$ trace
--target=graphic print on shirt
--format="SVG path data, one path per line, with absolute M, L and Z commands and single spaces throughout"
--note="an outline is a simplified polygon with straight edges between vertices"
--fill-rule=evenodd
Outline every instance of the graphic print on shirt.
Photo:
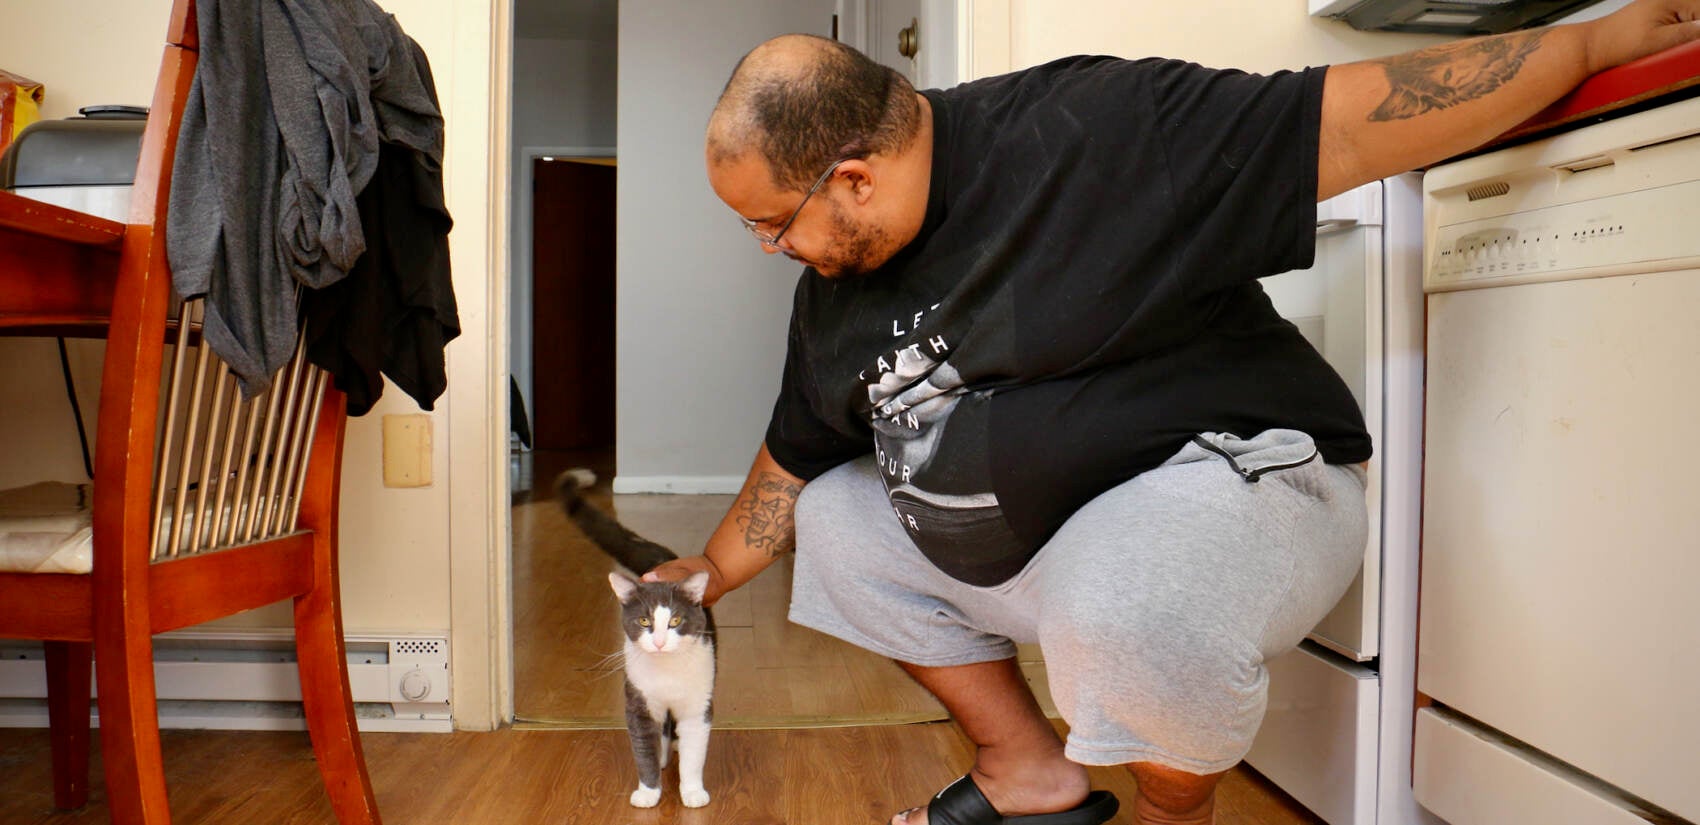
M 907 341 L 906 345 L 880 354 L 873 367 L 858 374 L 867 387 L 871 426 L 875 434 L 875 454 L 893 511 L 918 548 L 941 570 L 967 583 L 985 585 L 1000 582 L 1015 572 L 988 560 L 1007 559 L 1021 552 L 1004 522 L 1002 510 L 991 486 L 987 440 L 990 391 L 969 390 L 957 368 L 950 361 L 951 343 L 944 335 L 922 330 L 918 322 L 923 313 L 914 313 L 914 328 L 906 333 L 901 323 L 893 321 L 893 335 Z

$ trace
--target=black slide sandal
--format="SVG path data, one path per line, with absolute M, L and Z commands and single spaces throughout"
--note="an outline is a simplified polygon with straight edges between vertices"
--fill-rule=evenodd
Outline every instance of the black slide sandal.
M 994 809 L 969 775 L 965 775 L 940 791 L 927 806 L 929 825 L 1101 825 L 1111 819 L 1119 809 L 1119 800 L 1109 791 L 1093 790 L 1080 805 L 1063 812 L 1010 817 L 1004 817 Z

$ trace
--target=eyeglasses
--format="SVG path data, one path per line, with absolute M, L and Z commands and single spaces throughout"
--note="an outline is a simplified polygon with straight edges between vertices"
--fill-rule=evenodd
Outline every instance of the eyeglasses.
M 769 234 L 759 229 L 757 222 L 739 216 L 740 223 L 762 244 L 777 248 L 780 240 L 795 221 L 803 207 L 832 174 L 846 160 L 842 159 L 831 164 L 808 190 L 804 198 L 781 226 L 777 233 Z

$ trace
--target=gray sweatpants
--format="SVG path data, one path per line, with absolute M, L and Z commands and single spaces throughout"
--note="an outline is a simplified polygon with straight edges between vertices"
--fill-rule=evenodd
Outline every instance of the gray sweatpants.
M 1213 450 L 1192 442 L 1164 464 L 1109 490 L 1079 509 L 1017 576 L 994 587 L 975 587 L 946 576 L 927 561 L 893 517 L 872 458 L 847 463 L 807 484 L 797 504 L 798 544 L 790 620 L 900 661 L 926 666 L 951 666 L 1010 658 L 1016 641 L 1041 645 L 1055 703 L 1070 727 L 1066 756 L 1088 766 L 1148 761 L 1198 774 L 1226 770 L 1244 757 L 1266 711 L 1267 660 L 1293 648 L 1343 595 L 1361 565 L 1367 530 L 1362 468 L 1322 463 L 1309 436 L 1290 430 L 1271 430 L 1250 439 L 1211 433 L 1201 435 Z

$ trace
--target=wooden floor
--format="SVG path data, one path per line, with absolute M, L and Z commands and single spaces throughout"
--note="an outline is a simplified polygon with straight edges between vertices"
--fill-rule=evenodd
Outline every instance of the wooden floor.
M 569 523 L 553 499 L 552 480 L 564 466 L 586 465 L 598 471 L 598 485 L 590 491 L 589 501 L 615 514 L 630 528 L 685 555 L 697 553 L 731 504 L 732 496 L 610 495 L 611 462 L 605 454 L 534 452 L 519 472 L 530 492 L 516 496 L 513 512 L 515 711 L 523 723 L 586 728 L 619 728 L 624 726 L 623 682 L 618 654 L 624 639 L 615 621 L 616 602 L 605 577 L 613 564 Z M 716 605 L 719 665 L 715 700 L 716 724 L 721 729 L 908 722 L 947 718 L 942 707 L 889 660 L 787 621 L 792 561 L 788 556 Z
M 971 750 L 950 722 L 911 725 L 757 731 L 715 731 L 711 740 L 704 781 L 714 800 L 705 808 L 690 810 L 678 805 L 675 773 L 666 775 L 662 805 L 649 811 L 630 808 L 626 797 L 637 781 L 625 736 L 620 731 L 568 730 L 438 734 L 365 733 L 362 737 L 381 813 L 386 822 L 475 825 L 878 825 L 896 811 L 922 802 L 971 764 Z M 165 731 L 163 744 L 174 822 L 180 825 L 328 825 L 335 822 L 304 733 Z M 48 738 L 43 730 L 0 730 L 0 823 L 7 825 L 92 825 L 108 821 L 96 731 L 91 804 L 76 813 L 52 812 Z M 1320 825 L 1255 773 L 1241 767 L 1230 774 L 1219 790 L 1217 825 Z M 1094 785 L 1114 791 L 1128 805 L 1134 784 L 1124 769 L 1093 769 Z M 1132 823 L 1125 808 L 1112 825 Z
M 549 482 L 563 465 L 593 465 L 605 481 L 592 499 L 616 509 L 633 527 L 685 553 L 694 553 L 727 504 L 695 497 L 607 496 L 611 467 L 606 454 L 552 455 L 518 469 L 541 499 L 523 492 L 515 496 L 514 527 L 516 701 L 521 716 L 583 729 L 508 729 L 491 733 L 417 734 L 369 733 L 362 736 L 381 812 L 387 822 L 511 825 L 878 825 L 896 811 L 922 802 L 972 764 L 972 748 L 952 723 L 889 724 L 900 716 L 942 717 L 942 710 L 891 663 L 784 621 L 790 569 L 782 563 L 716 607 L 722 635 L 722 674 L 704 782 L 715 799 L 705 809 L 685 810 L 677 803 L 676 774 L 669 774 L 661 807 L 639 811 L 626 803 L 637 777 L 621 725 L 620 675 L 606 657 L 620 648 L 606 581 L 607 561 L 573 531 L 550 499 Z M 334 822 L 305 733 L 165 731 L 162 738 L 175 823 L 183 825 L 320 825 Z M 46 730 L 0 730 L 0 825 L 63 825 L 108 821 L 96 730 L 91 805 L 75 813 L 52 812 L 49 748 Z M 1255 773 L 1241 766 L 1221 785 L 1217 825 L 1320 825 L 1316 819 Z M 1093 783 L 1131 802 L 1134 784 L 1124 769 L 1093 769 Z M 1042 693 L 1042 664 L 1029 667 Z M 1113 825 L 1132 823 L 1125 810 Z

